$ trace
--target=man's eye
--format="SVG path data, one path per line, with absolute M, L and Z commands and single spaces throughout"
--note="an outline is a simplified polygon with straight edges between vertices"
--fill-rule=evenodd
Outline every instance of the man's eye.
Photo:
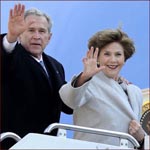
M 45 33 L 45 30 L 41 30 L 38 32 Z
M 34 32 L 34 30 L 33 29 L 29 29 L 29 32 Z

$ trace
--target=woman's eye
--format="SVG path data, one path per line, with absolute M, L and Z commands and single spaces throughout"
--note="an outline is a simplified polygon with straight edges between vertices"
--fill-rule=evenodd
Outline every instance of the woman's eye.
M 109 53 L 104 53 L 104 55 L 109 56 Z
M 115 55 L 120 56 L 123 54 L 119 53 Z

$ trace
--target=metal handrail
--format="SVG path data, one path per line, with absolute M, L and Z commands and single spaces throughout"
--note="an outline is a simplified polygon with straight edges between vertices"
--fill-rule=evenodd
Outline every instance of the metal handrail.
M 98 129 L 86 127 L 74 125 L 64 124 L 56 123 L 52 123 L 54 124 L 50 124 L 44 131 L 44 133 L 49 133 L 53 130 L 57 128 L 59 128 L 69 130 L 81 132 L 89 133 L 93 134 L 102 135 L 114 137 L 126 139 L 132 143 L 135 148 L 138 148 L 140 146 L 136 139 L 132 136 L 126 133 L 119 132 L 106 130 L 100 129 Z
M 17 142 L 22 139 L 21 138 L 21 137 L 16 134 L 12 132 L 3 132 L 5 133 L 1 133 L 0 136 L 0 141 L 1 143 L 4 139 L 8 138 L 12 138 L 13 139 Z

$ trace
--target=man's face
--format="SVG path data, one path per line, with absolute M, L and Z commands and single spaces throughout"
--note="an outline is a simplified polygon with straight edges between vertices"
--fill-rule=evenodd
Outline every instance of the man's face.
M 51 33 L 49 33 L 48 28 L 49 25 L 45 17 L 41 16 L 30 15 L 28 16 L 27 16 L 25 20 L 27 24 L 31 22 L 32 22 L 28 27 L 20 36 L 20 41 L 24 48 L 31 53 L 34 57 L 39 58 L 40 58 L 42 53 L 44 50 L 46 46 L 49 42 L 50 41 Z

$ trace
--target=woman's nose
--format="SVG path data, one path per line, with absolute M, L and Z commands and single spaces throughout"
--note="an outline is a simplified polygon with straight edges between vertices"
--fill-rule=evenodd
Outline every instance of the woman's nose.
M 114 62 L 117 60 L 115 56 L 112 55 L 111 57 L 111 61 Z

